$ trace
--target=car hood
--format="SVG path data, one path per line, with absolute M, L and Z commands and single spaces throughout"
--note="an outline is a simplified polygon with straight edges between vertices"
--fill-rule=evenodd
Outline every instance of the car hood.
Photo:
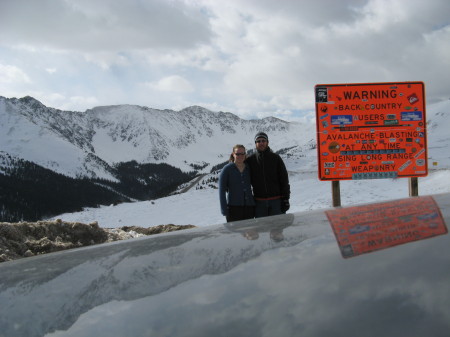
M 0 269 L 0 336 L 303 336 L 447 336 L 450 329 L 450 242 L 447 229 L 450 213 L 450 193 L 364 205 L 283 215 L 217 225 L 77 249 L 2 263 Z

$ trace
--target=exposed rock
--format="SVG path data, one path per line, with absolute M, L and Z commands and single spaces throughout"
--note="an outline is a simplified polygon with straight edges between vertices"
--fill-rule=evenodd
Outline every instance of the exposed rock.
M 99 227 L 97 222 L 87 224 L 75 222 L 65 222 L 59 219 L 55 221 L 24 222 L 14 223 L 0 223 L 0 262 L 68 249 L 121 240 L 167 232 L 191 228 L 196 227 L 192 225 L 180 226 L 171 224 L 145 228 L 134 226 L 127 226 L 119 228 L 103 228 Z

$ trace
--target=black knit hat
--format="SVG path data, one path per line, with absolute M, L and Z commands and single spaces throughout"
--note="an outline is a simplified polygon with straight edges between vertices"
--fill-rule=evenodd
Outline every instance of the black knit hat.
M 266 133 L 262 132 L 258 132 L 255 136 L 254 141 L 257 142 L 255 141 L 259 138 L 263 138 L 267 140 L 268 142 L 268 137 Z

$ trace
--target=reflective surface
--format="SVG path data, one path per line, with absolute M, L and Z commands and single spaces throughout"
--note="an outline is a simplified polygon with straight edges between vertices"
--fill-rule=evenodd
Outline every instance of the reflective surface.
M 378 336 L 447 336 L 450 329 L 450 240 L 446 230 L 450 217 L 450 194 L 364 206 L 284 215 L 171 233 L 34 257 L 0 264 L 0 336 Z M 428 226 L 430 235 L 401 241 L 399 245 L 384 245 L 376 251 L 360 250 L 351 235 L 362 237 L 360 230 L 365 229 L 365 236 L 388 237 L 395 233 L 395 219 L 408 222 L 408 226 Z M 353 250 L 361 252 L 349 258 L 342 249 L 342 237 L 349 239 Z M 393 210 L 389 219 L 392 226 L 379 226 L 381 219 L 386 219 L 386 208 Z M 440 231 L 434 232 L 437 222 L 431 221 L 433 211 L 437 211 Z M 417 213 L 417 202 L 431 206 Z M 356 225 L 346 227 L 342 214 L 350 215 L 348 222 Z M 335 224 L 343 226 L 337 233 Z

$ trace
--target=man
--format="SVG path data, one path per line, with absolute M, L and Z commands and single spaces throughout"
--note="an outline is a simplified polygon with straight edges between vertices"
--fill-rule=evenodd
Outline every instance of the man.
M 263 132 L 258 132 L 255 137 L 256 152 L 249 156 L 246 162 L 250 166 L 251 182 L 256 205 L 255 210 L 255 218 L 273 215 L 284 214 L 289 208 L 290 188 L 288 174 L 284 163 L 280 156 L 272 151 L 269 146 L 269 142 L 267 134 Z

